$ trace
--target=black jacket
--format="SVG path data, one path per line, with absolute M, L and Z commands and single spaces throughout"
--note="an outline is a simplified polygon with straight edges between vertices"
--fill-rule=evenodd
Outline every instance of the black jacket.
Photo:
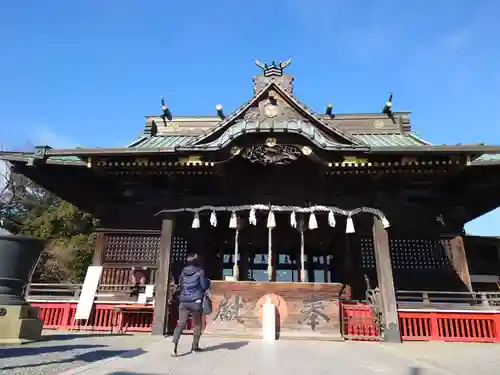
M 179 279 L 180 285 L 180 289 L 179 302 L 193 302 L 197 300 L 202 300 L 205 293 L 210 286 L 210 282 L 205 276 L 204 271 L 201 267 L 190 265 L 184 267 L 181 273 Z

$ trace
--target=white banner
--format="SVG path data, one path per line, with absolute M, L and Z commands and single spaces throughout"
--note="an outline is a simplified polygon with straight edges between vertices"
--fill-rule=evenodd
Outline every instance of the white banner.
M 75 315 L 74 320 L 85 320 L 89 319 L 92 308 L 102 272 L 103 266 L 89 266 L 87 271 L 77 307 Z

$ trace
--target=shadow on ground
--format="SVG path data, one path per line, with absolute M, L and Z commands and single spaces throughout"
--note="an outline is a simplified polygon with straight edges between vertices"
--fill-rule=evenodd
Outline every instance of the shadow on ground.
M 237 342 L 232 342 L 222 343 L 211 346 L 210 346 L 203 348 L 203 352 L 207 352 L 221 350 L 237 350 L 249 344 L 249 341 L 241 341 Z M 189 351 L 185 353 L 178 354 L 177 357 L 182 357 L 187 356 L 191 354 L 191 351 Z M 144 374 L 147 375 L 149 374 Z
M 141 349 L 135 349 L 133 350 L 100 350 L 88 352 L 65 359 L 55 361 L 51 361 L 34 364 L 12 366 L 0 368 L 0 369 L 5 370 L 11 370 L 30 367 L 34 367 L 58 364 L 70 363 L 79 361 L 83 362 L 90 363 L 114 357 L 129 358 L 133 358 L 141 355 L 147 352 Z M 102 346 L 94 346 L 97 347 L 104 347 Z
M 204 352 L 220 350 L 226 349 L 227 350 L 237 350 L 249 344 L 249 341 L 241 341 L 237 342 L 231 342 L 223 343 L 211 346 L 204 348 Z
M 26 346 L 15 347 L 13 348 L 4 348 L 0 349 L 0 358 L 7 358 L 38 355 L 50 353 L 61 352 L 83 349 L 91 349 L 108 347 L 105 345 L 63 345 L 53 346 L 31 347 L 26 345 Z
M 115 333 L 117 334 L 107 333 L 53 333 L 45 334 L 45 332 L 42 336 L 40 341 L 58 341 L 71 340 L 77 338 L 101 337 L 127 336 L 131 336 L 131 334 L 121 334 Z

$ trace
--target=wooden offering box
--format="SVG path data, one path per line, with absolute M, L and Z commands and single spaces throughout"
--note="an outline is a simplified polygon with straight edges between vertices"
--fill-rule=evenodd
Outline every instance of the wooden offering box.
M 341 339 L 340 325 L 339 296 L 342 290 L 342 284 L 334 283 L 252 282 L 240 281 L 212 281 L 211 292 L 213 304 L 213 313 L 206 318 L 205 334 L 260 337 L 262 333 L 262 307 L 269 296 L 276 307 L 276 320 L 277 336 L 283 338 L 309 338 L 331 340 Z

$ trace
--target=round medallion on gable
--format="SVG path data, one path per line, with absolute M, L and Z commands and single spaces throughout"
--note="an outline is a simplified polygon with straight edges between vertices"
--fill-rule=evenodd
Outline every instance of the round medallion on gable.
M 264 112 L 267 117 L 272 118 L 276 117 L 278 113 L 278 107 L 275 105 L 271 104 L 267 104 L 264 108 Z
M 375 120 L 373 122 L 374 127 L 378 129 L 382 128 L 384 125 L 384 121 L 379 119 Z
M 270 138 L 267 138 L 265 144 L 269 147 L 275 147 L 277 143 L 276 139 L 272 137 L 268 137 Z
M 167 129 L 167 130 L 171 130 L 178 131 L 180 127 L 181 126 L 177 123 L 169 123 L 166 125 Z

